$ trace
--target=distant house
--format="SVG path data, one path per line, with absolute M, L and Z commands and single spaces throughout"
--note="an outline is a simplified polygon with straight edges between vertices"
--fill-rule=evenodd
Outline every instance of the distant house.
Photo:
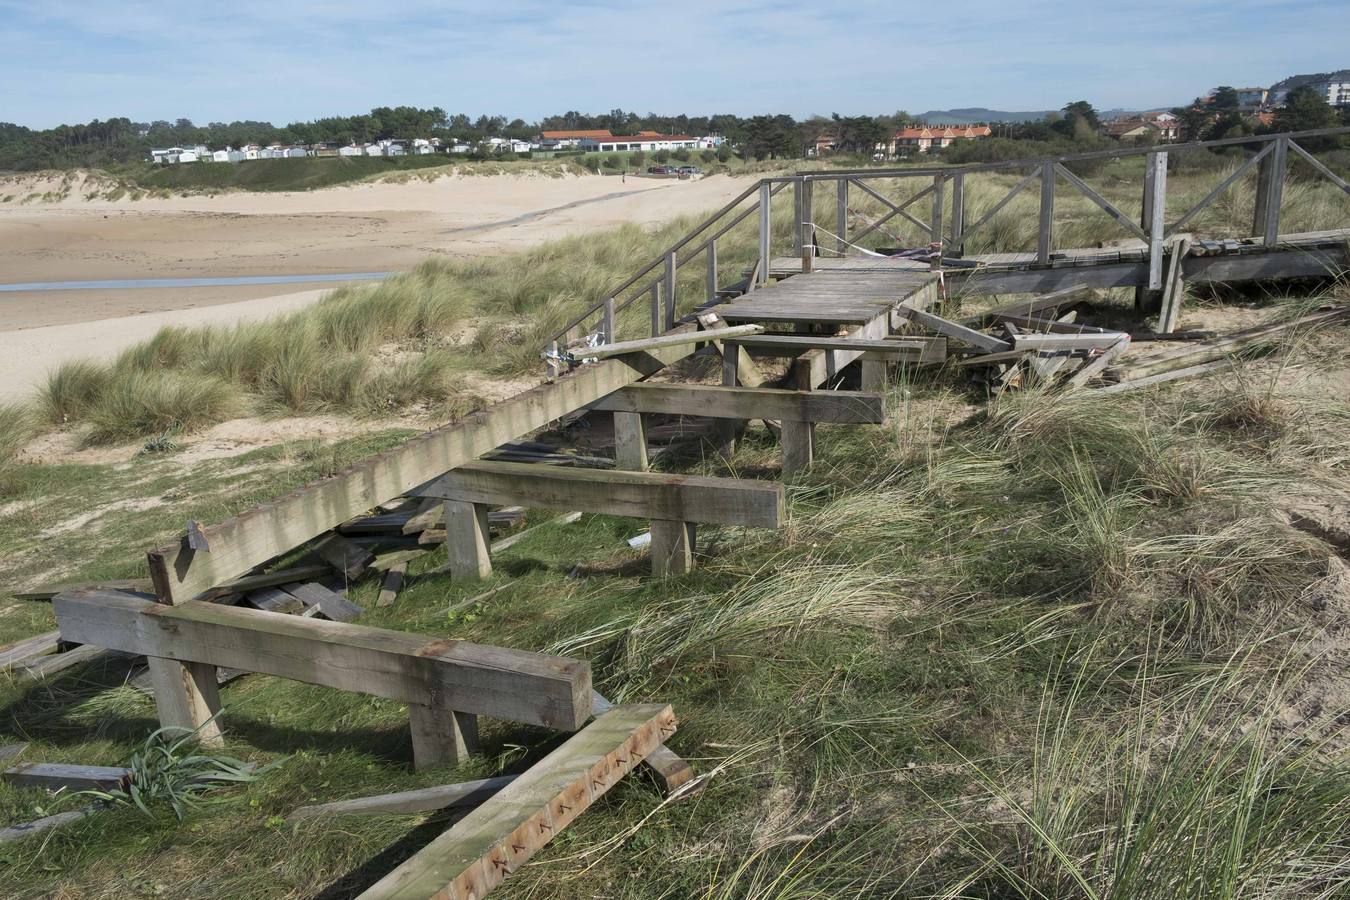
M 1235 89 L 1238 97 L 1238 107 L 1241 112 L 1254 112 L 1264 107 L 1269 93 L 1268 89 L 1260 87 L 1243 87 Z
M 157 164 L 167 164 L 171 162 L 170 157 L 176 157 L 183 152 L 183 148 L 179 147 L 155 149 L 150 150 L 150 162 Z
M 903 128 L 896 132 L 888 145 L 879 145 L 877 150 L 886 152 L 892 156 L 904 155 L 910 152 L 924 153 L 945 148 L 960 140 L 975 140 L 990 137 L 993 129 L 986 125 L 965 126 L 915 126 Z
M 448 147 L 448 152 L 454 154 L 467 154 L 472 150 L 472 146 L 470 144 L 456 141 Z
M 371 157 L 378 157 L 384 155 L 384 148 L 378 143 L 366 144 L 363 148 L 363 155 Z
M 310 155 L 306 148 L 293 146 L 293 147 L 284 148 L 284 154 L 285 158 L 303 158 Z
M 583 129 L 581 130 L 550 130 L 542 131 L 539 142 L 542 149 L 551 150 L 577 148 L 582 140 L 613 138 L 612 133 L 606 129 Z
M 240 149 L 244 154 L 244 160 L 255 160 L 260 158 L 261 148 L 257 145 L 249 144 L 244 146 Z
M 419 138 L 411 141 L 411 153 L 414 155 L 428 155 L 433 153 L 435 148 L 430 140 Z
M 1335 72 L 1293 76 L 1276 83 L 1269 89 L 1267 100 L 1269 106 L 1283 106 L 1290 91 L 1300 87 L 1310 87 L 1325 99 L 1331 106 L 1350 107 L 1350 69 L 1344 69 Z
M 339 148 L 337 152 L 340 157 L 352 157 L 365 155 L 364 149 L 361 145 L 353 144 Z
M 807 157 L 819 157 L 832 152 L 836 149 L 837 145 L 835 137 L 829 134 L 821 134 L 812 139 L 807 141 L 805 151 Z
M 231 162 L 230 156 L 232 151 L 228 148 L 225 149 L 213 151 L 206 157 L 204 157 L 205 160 L 215 162 Z
M 309 146 L 309 155 L 316 157 L 336 157 L 340 155 L 340 149 L 338 145 L 330 143 L 320 143 Z
M 380 144 L 383 150 L 384 155 L 390 157 L 406 156 L 404 145 L 400 143 L 392 141 L 381 141 Z
M 1175 142 L 1180 136 L 1180 120 L 1170 112 L 1150 112 L 1135 116 L 1125 116 L 1103 123 L 1101 130 L 1103 135 L 1123 141 L 1158 143 Z

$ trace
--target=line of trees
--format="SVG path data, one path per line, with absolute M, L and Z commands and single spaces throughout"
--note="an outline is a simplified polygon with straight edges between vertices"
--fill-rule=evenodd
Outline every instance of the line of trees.
M 606 129 L 620 135 L 649 130 L 672 134 L 721 134 L 744 159 L 787 159 L 804 157 L 820 138 L 828 138 L 836 152 L 869 156 L 896 131 L 919 122 L 904 111 L 878 116 L 814 116 L 800 121 L 787 114 L 744 116 L 730 114 L 669 116 L 616 109 L 597 116 L 571 111 L 532 123 L 503 116 L 448 114 L 443 108 L 379 107 L 361 115 L 325 118 L 279 126 L 257 120 L 197 125 L 188 119 L 136 123 L 123 117 L 40 130 L 0 121 L 0 170 L 99 167 L 143 159 L 151 148 L 205 144 L 213 148 L 258 143 L 359 143 L 392 138 L 433 137 L 476 145 L 492 137 L 527 140 L 543 130 Z M 952 162 L 979 162 L 1110 145 L 1100 134 L 1101 123 L 1094 107 L 1087 100 L 1075 100 L 1039 121 L 997 125 L 994 139 L 958 142 L 942 154 Z M 1269 126 L 1240 111 L 1236 90 L 1222 86 L 1211 96 L 1176 109 L 1186 139 L 1208 139 L 1277 130 L 1300 130 L 1346 124 L 1350 116 L 1334 109 L 1310 87 L 1294 89 Z

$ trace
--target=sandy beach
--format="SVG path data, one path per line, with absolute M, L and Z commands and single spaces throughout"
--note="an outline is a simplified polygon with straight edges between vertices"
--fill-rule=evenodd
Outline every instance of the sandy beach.
M 600 176 L 552 177 L 514 175 L 449 177 L 402 183 L 365 183 L 310 192 L 236 193 L 139 200 L 83 199 L 78 181 L 67 197 L 54 202 L 0 203 L 0 284 L 160 278 L 262 276 L 398 271 L 433 255 L 464 257 L 498 253 L 577 233 L 610 228 L 625 223 L 654 224 L 682 214 L 711 211 L 744 189 L 745 180 L 722 176 L 686 181 Z M 275 284 L 178 288 L 110 288 L 0 293 L 0 400 L 22 397 L 57 363 L 73 356 L 109 357 L 168 323 L 225 322 L 296 308 L 327 291 Z M 0 195 L 26 196 L 52 188 L 40 178 L 0 179 Z

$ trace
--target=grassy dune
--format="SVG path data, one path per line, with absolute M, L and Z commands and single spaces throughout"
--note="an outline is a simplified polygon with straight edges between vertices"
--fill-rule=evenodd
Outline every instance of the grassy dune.
M 905 373 L 889 393 L 890 427 L 820 427 L 818 467 L 789 488 L 790 526 L 779 532 L 701 529 L 699 570 L 659 583 L 624 542 L 646 524 L 596 515 L 537 535 L 502 553 L 489 583 L 415 579 L 393 608 L 376 608 L 372 583 L 353 589 L 369 624 L 568 654 L 592 661 L 598 687 L 612 698 L 672 701 L 683 720 L 671 746 L 713 777 L 700 800 L 664 807 L 640 777 L 624 782 L 500 892 L 503 897 L 1338 897 L 1350 886 L 1350 795 L 1339 683 L 1346 650 L 1329 629 L 1350 609 L 1350 575 L 1328 545 L 1283 523 L 1273 510 L 1304 495 L 1350 497 L 1344 449 L 1350 410 L 1328 387 L 1291 378 L 1298 366 L 1335 364 L 1350 342 L 1337 332 L 1289 347 L 1234 382 L 1103 398 L 1025 393 L 974 411 L 959 382 L 947 373 Z M 222 790 L 178 822 L 167 807 L 118 809 L 1 853 L 0 894 L 13 895 L 224 897 L 351 896 L 392 863 L 341 880 L 401 840 L 409 850 L 437 831 L 422 816 L 282 822 L 296 805 L 520 770 L 557 743 L 557 735 L 485 720 L 483 756 L 457 768 L 412 775 L 405 712 L 399 704 L 252 675 L 224 689 L 231 754 L 277 765 L 254 783 Z M 107 508 L 100 521 L 62 534 L 66 553 L 100 578 L 139 574 L 135 552 L 179 530 L 184 515 L 209 520 L 398 439 L 394 432 L 338 445 L 264 451 L 195 468 L 188 496 L 167 494 L 184 481 L 171 457 L 140 457 L 128 467 L 26 467 L 18 497 L 45 501 L 0 523 L 8 580 L 42 566 L 40 535 L 78 509 Z M 31 759 L 122 763 L 153 726 L 153 704 L 109 670 L 72 672 L 46 685 L 4 683 L 7 718 L 32 743 Z M 777 450 L 767 433 L 754 429 L 735 456 L 703 464 L 704 472 L 773 475 Z M 81 803 L 3 786 L 0 809 L 11 822 Z M 44 607 L 27 603 L 3 619 L 6 630 L 38 630 Z M 151 511 L 111 508 L 118 497 L 161 497 Z M 492 598 L 447 614 L 445 608 L 498 585 Z

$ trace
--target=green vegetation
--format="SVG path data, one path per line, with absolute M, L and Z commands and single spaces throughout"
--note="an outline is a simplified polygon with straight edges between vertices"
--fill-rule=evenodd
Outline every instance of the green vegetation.
M 500 890 L 502 897 L 1169 897 L 1340 896 L 1350 885 L 1350 771 L 1345 767 L 1341 685 L 1345 649 L 1333 627 L 1350 607 L 1350 574 L 1331 546 L 1282 522 L 1272 510 L 1305 497 L 1350 497 L 1344 450 L 1350 411 L 1339 389 L 1347 338 L 1340 330 L 1288 348 L 1234 380 L 1105 397 L 1023 393 L 977 407 L 951 372 L 904 372 L 889 393 L 890 427 L 820 426 L 817 467 L 789 487 L 790 526 L 778 532 L 701 528 L 699 569 L 658 583 L 624 542 L 646 523 L 591 515 L 572 527 L 543 530 L 501 554 L 487 584 L 415 576 L 392 608 L 375 607 L 373 582 L 352 589 L 370 625 L 570 654 L 592 661 L 599 690 L 615 699 L 672 701 L 682 723 L 670 746 L 712 777 L 700 800 L 664 806 L 642 777 L 628 778 Z M 276 766 L 255 781 L 214 792 L 209 806 L 183 808 L 183 821 L 117 808 L 3 852 L 0 893 L 11 895 L 258 897 L 313 895 L 358 871 L 341 889 L 354 894 L 393 864 L 385 849 L 418 847 L 444 826 L 416 816 L 283 821 L 295 806 L 521 770 L 559 740 L 541 730 L 483 721 L 484 755 L 454 769 L 412 774 L 405 709 L 390 702 L 250 674 L 223 688 L 230 755 Z M 64 578 L 142 575 L 138 551 L 179 530 L 184 516 L 205 522 L 388 444 L 391 434 L 321 448 L 277 449 L 183 467 L 171 456 L 146 456 L 118 466 L 25 466 L 16 500 L 33 505 L 0 521 L 3 579 L 18 585 L 52 567 L 43 537 L 78 510 L 102 515 L 62 535 Z M 125 761 L 153 727 L 153 705 L 111 669 L 67 673 L 47 684 L 3 683 L 8 720 L 32 742 L 29 758 L 94 763 Z M 705 473 L 775 476 L 776 443 L 757 425 L 734 455 L 698 466 Z M 0 809 L 13 822 L 59 807 L 37 792 L 0 787 Z M 48 627 L 46 606 L 12 603 L 0 623 L 14 637 Z M 1333 367 L 1326 381 L 1287 377 L 1312 362 Z M 150 510 L 119 509 L 119 500 L 168 497 Z M 444 610 L 493 586 L 500 592 L 449 614 Z M 430 553 L 413 575 L 441 562 Z
M 344 157 L 252 160 L 238 163 L 205 163 L 170 165 L 135 163 L 108 168 L 108 174 L 133 188 L 147 191 L 194 192 L 239 190 L 260 191 L 288 191 L 317 189 L 347 183 L 449 165 L 453 161 L 442 155 L 391 157 Z

